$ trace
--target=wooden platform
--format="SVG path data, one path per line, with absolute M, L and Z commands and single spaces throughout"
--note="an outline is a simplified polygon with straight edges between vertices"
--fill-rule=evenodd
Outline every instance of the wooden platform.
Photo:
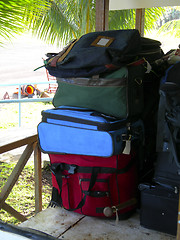
M 139 214 L 136 214 L 128 220 L 120 221 L 116 222 L 115 220 L 103 219 L 96 218 L 92 217 L 84 216 L 77 213 L 67 211 L 59 207 L 53 208 L 50 207 L 43 211 L 38 213 L 36 216 L 20 224 L 21 227 L 26 227 L 42 231 L 51 235 L 59 239 L 70 240 L 118 240 L 172 240 L 176 239 L 175 237 L 162 233 L 144 228 L 140 226 L 139 218 Z

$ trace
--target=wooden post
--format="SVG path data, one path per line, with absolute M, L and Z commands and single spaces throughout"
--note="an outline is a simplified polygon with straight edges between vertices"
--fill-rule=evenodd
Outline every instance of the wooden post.
M 145 12 L 145 8 L 140 8 L 142 9 L 136 9 L 136 23 L 135 28 L 139 30 L 141 36 L 143 37 L 144 35 L 144 24 Z
M 42 211 L 42 180 L 41 161 L 41 153 L 37 143 L 35 143 L 34 156 L 34 170 L 35 186 L 35 213 Z
M 179 190 L 179 198 L 178 211 L 178 215 L 177 228 L 177 238 L 175 239 L 180 240 L 180 188 Z
M 108 21 L 109 5 L 109 0 L 96 0 L 96 31 L 103 31 L 108 30 Z

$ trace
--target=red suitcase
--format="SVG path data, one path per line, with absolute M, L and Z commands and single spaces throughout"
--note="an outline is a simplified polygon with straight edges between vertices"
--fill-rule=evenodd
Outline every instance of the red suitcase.
M 109 216 L 107 217 L 115 216 L 117 211 L 120 219 L 126 219 L 133 213 L 136 208 L 137 178 L 136 163 L 134 157 L 130 154 L 125 154 L 115 155 L 109 158 L 89 156 L 79 155 L 60 155 L 50 154 L 53 190 L 52 195 L 51 206 L 58 205 L 68 210 L 74 211 L 84 215 L 102 217 Z

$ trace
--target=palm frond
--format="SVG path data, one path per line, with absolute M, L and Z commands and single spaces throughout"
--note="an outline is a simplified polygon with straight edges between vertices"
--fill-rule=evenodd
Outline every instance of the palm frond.
M 1 46 L 5 40 L 12 38 L 14 34 L 22 33 L 23 32 L 27 30 L 27 28 L 25 20 L 25 16 L 28 14 L 32 15 L 32 13 L 38 13 L 39 9 L 43 7 L 44 1 L 42 0 L 12 0 L 3 0 L 5 1 L 0 1 L 0 43 Z
M 52 43 L 53 44 L 56 40 L 57 44 L 57 45 L 61 42 L 65 42 L 71 38 L 72 38 L 76 37 L 77 25 L 76 20 L 74 21 L 70 16 L 69 5 L 65 2 L 67 1 L 63 1 L 62 0 L 60 4 L 59 1 L 49 1 L 49 7 L 48 7 L 39 13 L 40 14 L 33 17 L 35 18 L 28 19 L 28 25 L 32 30 L 33 34 L 37 35 L 40 39 L 45 40 Z
M 157 21 L 163 14 L 165 10 L 165 9 L 160 7 L 156 8 L 155 7 L 153 8 L 149 8 L 145 10 L 145 32 L 151 31 L 151 30 L 156 28 L 157 26 Z
M 180 19 L 175 19 L 177 20 L 173 20 L 166 23 L 159 29 L 158 33 L 160 34 L 164 34 L 175 37 L 179 38 L 180 36 Z
M 29 28 L 31 28 L 34 34 L 38 36 L 41 39 L 51 43 L 55 43 L 55 41 L 57 45 L 64 43 L 63 44 L 70 40 L 74 38 L 78 38 L 82 35 L 88 32 L 94 31 L 95 27 L 95 2 L 88 0 L 76 0 L 72 1 L 68 0 L 62 0 L 61 2 L 56 0 L 51 0 L 53 1 L 49 1 L 49 7 L 39 14 L 39 16 L 34 16 L 34 18 L 29 19 Z

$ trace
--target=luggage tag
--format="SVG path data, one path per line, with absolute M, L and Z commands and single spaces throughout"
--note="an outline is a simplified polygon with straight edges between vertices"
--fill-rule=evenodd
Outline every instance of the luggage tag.
M 115 39 L 116 38 L 105 36 L 98 36 L 91 44 L 91 46 L 102 47 L 108 47 Z
M 131 140 L 126 140 L 125 143 L 126 141 L 125 146 L 125 147 L 122 153 L 125 154 L 130 154 L 131 148 Z
M 130 154 L 131 148 L 131 143 L 132 135 L 130 134 L 123 134 L 122 136 L 125 142 L 125 147 L 122 153 L 125 154 Z

